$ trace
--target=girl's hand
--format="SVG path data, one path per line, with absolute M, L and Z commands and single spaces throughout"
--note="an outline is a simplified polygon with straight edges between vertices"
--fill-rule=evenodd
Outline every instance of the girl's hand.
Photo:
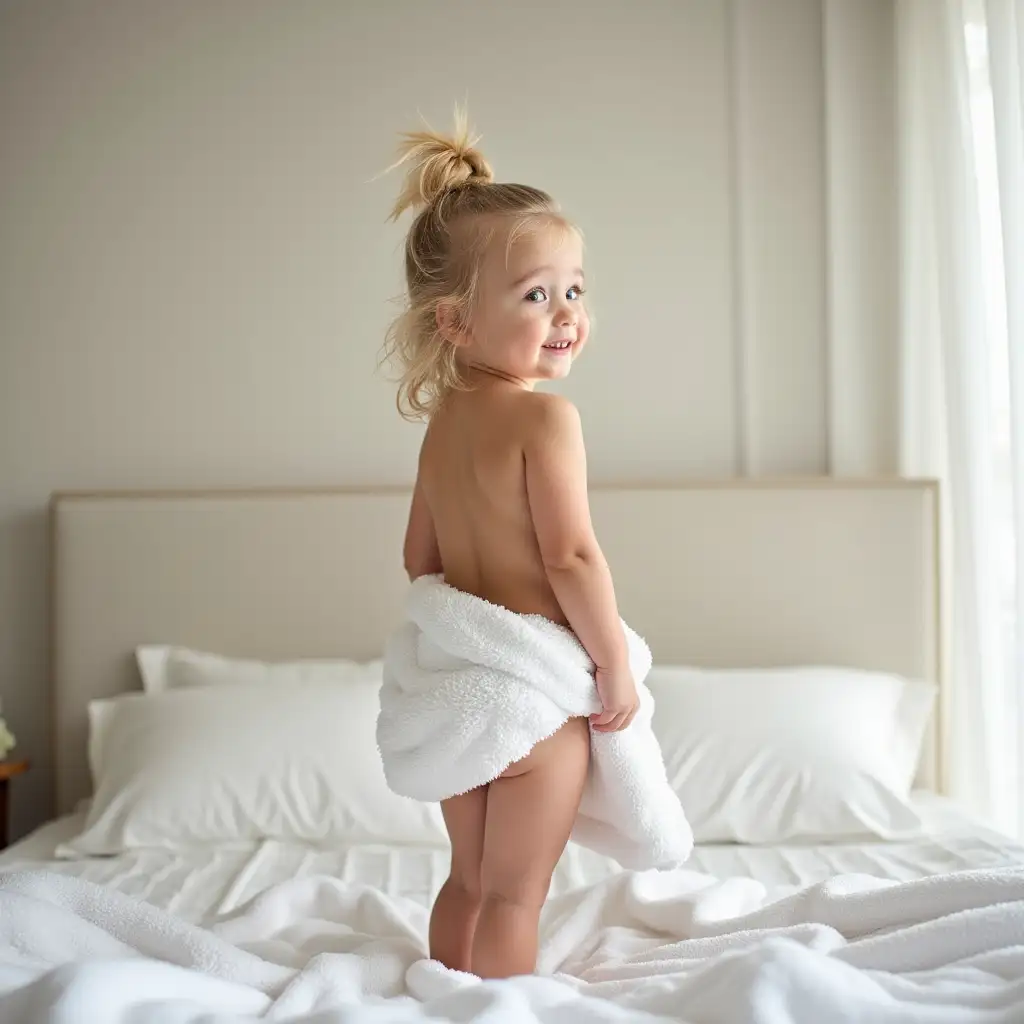
M 595 731 L 608 732 L 620 731 L 630 724 L 639 708 L 639 699 L 630 668 L 626 665 L 620 668 L 611 670 L 597 669 L 596 680 L 599 696 L 604 710 L 597 714 L 590 716 L 590 724 Z

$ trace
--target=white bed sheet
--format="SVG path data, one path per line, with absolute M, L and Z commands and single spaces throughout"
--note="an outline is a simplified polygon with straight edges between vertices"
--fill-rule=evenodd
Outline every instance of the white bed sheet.
M 177 850 L 145 849 L 113 857 L 72 860 L 53 859 L 54 848 L 81 828 L 82 814 L 74 814 L 52 821 L 0 854 L 0 869 L 44 867 L 137 896 L 188 921 L 199 922 L 212 915 L 232 911 L 274 885 L 288 879 L 324 875 L 373 888 L 393 897 L 404 897 L 428 907 L 448 872 L 447 847 L 364 845 L 322 850 L 302 844 L 267 841 L 255 845 Z M 925 838 L 896 842 L 785 845 L 781 846 L 697 845 L 687 867 L 718 878 L 749 877 L 773 890 L 798 889 L 838 874 L 861 873 L 899 882 L 970 868 L 1024 865 L 1024 846 L 973 821 L 952 803 L 931 793 L 918 793 L 914 802 L 927 821 L 929 834 Z M 620 870 L 615 863 L 571 843 L 559 864 L 551 888 L 552 897 L 604 879 Z

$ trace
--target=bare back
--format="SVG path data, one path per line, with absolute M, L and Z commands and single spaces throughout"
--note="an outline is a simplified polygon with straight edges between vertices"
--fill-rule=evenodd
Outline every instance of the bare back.
M 546 397 L 517 388 L 452 393 L 430 421 L 420 455 L 419 482 L 431 513 L 445 579 L 451 586 L 517 612 L 540 614 L 563 624 L 568 623 L 549 581 L 539 547 L 526 487 L 525 444 L 535 413 Z

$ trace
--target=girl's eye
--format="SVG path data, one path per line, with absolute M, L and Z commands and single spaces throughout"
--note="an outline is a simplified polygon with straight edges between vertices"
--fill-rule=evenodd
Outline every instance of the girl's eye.
M 571 300 L 580 298 L 586 291 L 580 286 L 572 286 L 567 293 L 567 297 Z
M 533 288 L 525 297 L 528 301 L 535 302 L 540 302 L 545 300 L 546 296 L 542 288 Z

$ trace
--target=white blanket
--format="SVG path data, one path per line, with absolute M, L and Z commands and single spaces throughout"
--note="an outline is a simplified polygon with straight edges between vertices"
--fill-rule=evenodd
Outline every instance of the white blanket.
M 687 870 L 624 872 L 594 887 L 554 899 L 544 908 L 538 976 L 486 983 L 424 959 L 427 912 L 421 905 L 321 876 L 289 880 L 205 927 L 192 926 L 131 897 L 47 870 L 0 873 L 0 1021 L 66 1024 L 233 1024 L 261 1020 L 306 1024 L 440 1023 L 523 1024 L 566 1021 L 712 1024 L 1000 1024 L 1024 1020 L 1024 868 L 968 872 L 897 884 L 849 874 L 775 899 L 749 878 L 719 881 Z
M 377 736 L 388 786 L 401 795 L 433 803 L 471 790 L 495 778 L 571 718 L 601 712 L 591 658 L 571 631 L 539 615 L 520 615 L 449 586 L 438 576 L 423 576 L 411 584 L 406 604 L 406 618 L 386 645 Z M 644 681 L 651 667 L 651 652 L 644 641 L 623 622 L 641 705 L 629 727 L 614 733 L 591 732 L 591 765 L 572 838 L 630 868 L 673 867 L 683 864 L 692 852 L 692 833 L 678 799 L 667 780 L 661 750 L 651 728 L 654 701 Z

